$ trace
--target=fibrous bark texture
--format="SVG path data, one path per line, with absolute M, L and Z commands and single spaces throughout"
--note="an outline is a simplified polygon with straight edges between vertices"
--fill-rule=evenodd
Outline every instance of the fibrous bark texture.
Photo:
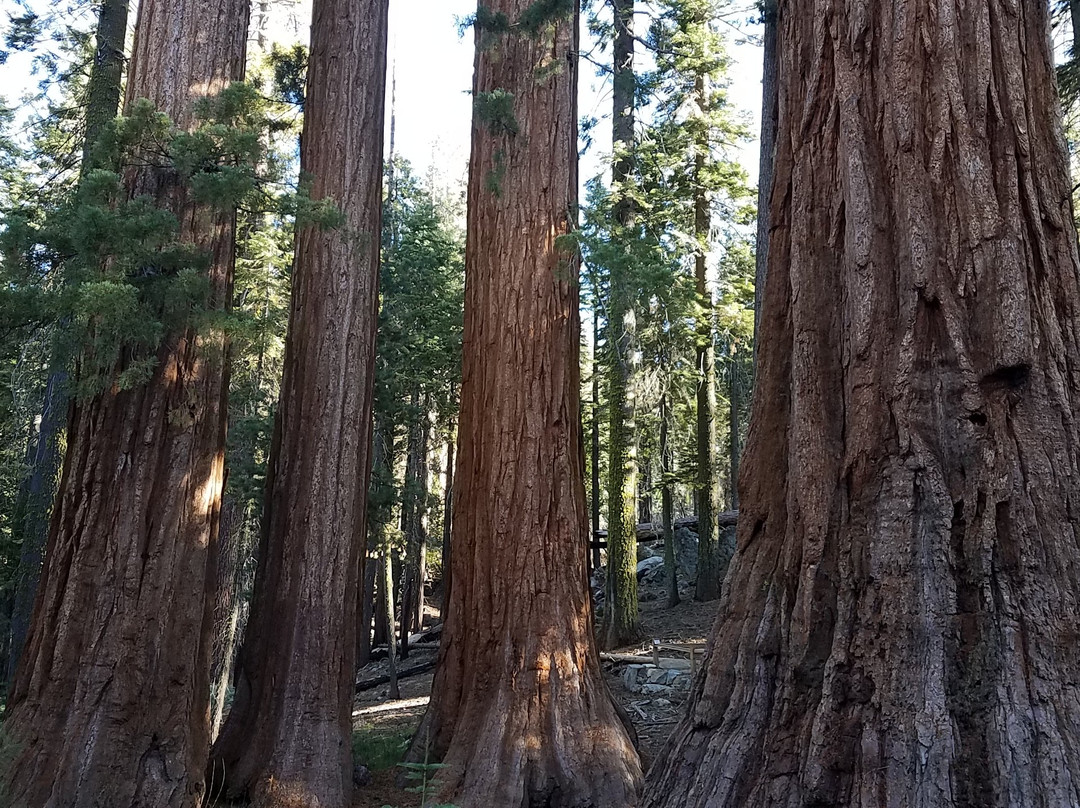
M 603 680 L 595 646 L 583 539 L 587 529 L 579 416 L 579 330 L 577 260 L 556 241 L 572 229 L 576 194 L 576 9 L 566 9 L 533 36 L 516 27 L 505 33 L 479 29 L 473 97 L 487 100 L 496 89 L 513 95 L 514 126 L 478 116 L 474 123 L 468 199 L 464 357 L 453 526 L 453 584 L 431 704 L 414 740 L 412 757 L 425 760 L 425 746 L 447 766 L 438 772 L 444 800 L 462 807 L 633 806 L 641 777 L 638 759 Z M 499 0 L 487 7 L 513 24 L 532 6 L 530 0 Z
M 71 808 L 98 806 L 195 806 L 201 801 L 208 734 L 210 596 L 223 476 L 227 383 L 223 334 L 186 331 L 165 337 L 152 378 L 146 384 L 123 392 L 114 389 L 75 404 L 69 424 L 68 446 L 28 643 L 10 695 L 5 726 L 19 749 L 7 779 L 9 804 Z M 146 97 L 182 128 L 192 125 L 193 101 L 243 77 L 248 5 L 240 0 L 144 1 L 140 7 L 127 87 L 127 103 Z M 235 216 L 193 204 L 172 170 L 161 165 L 132 168 L 124 180 L 130 194 L 150 196 L 178 217 L 181 237 L 207 252 L 212 305 L 225 309 L 231 299 Z
M 763 36 L 763 67 L 760 142 L 755 261 L 754 359 L 756 363 L 760 321 L 767 276 L 770 230 L 769 204 L 772 188 L 773 169 L 775 158 L 778 107 L 777 84 L 778 73 L 777 30 L 778 0 L 762 0 L 761 4 Z
M 387 0 L 318 0 L 314 3 L 304 129 L 301 140 L 301 170 L 310 177 L 312 198 L 331 200 L 343 214 L 343 226 L 330 230 L 308 225 L 298 232 L 290 321 L 281 396 L 271 454 L 271 471 L 251 616 L 238 662 L 234 704 L 213 750 L 212 765 L 224 778 L 227 796 L 247 795 L 256 806 L 342 808 L 350 804 L 352 787 L 351 728 L 357 600 L 370 461 L 372 392 L 381 216 L 382 143 L 387 19 Z
M 704 673 L 696 683 L 687 716 L 654 771 L 647 806 L 998 806 L 1069 805 L 1080 803 L 1080 646 L 1076 641 L 1080 436 L 1076 427 L 1080 362 L 1078 264 L 1064 149 L 1053 84 L 1046 4 L 1003 0 L 861 3 L 791 0 L 781 8 L 779 130 L 759 376 L 742 479 L 737 554 L 728 575 Z
M 58 357 L 54 356 L 46 386 L 38 432 L 25 485 L 25 505 L 20 514 L 20 554 L 15 593 L 11 612 L 10 643 L 6 681 L 11 682 L 25 643 L 47 543 L 51 510 L 59 482 L 67 426 L 68 392 L 68 374 Z M 91 152 L 105 126 L 115 118 L 120 101 L 129 1 L 125 0 L 103 0 L 99 7 L 95 34 L 96 48 L 90 70 L 86 94 L 85 129 L 80 172 L 84 177 L 92 165 Z

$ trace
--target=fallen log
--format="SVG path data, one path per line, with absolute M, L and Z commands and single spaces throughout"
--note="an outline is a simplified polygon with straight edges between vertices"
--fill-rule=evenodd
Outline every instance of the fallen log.
M 398 681 L 428 672 L 432 670 L 436 667 L 436 660 L 433 659 L 398 672 L 396 677 Z M 357 693 L 372 689 L 379 686 L 390 683 L 391 678 L 388 674 L 358 682 L 355 689 Z
M 600 653 L 601 661 L 616 664 L 627 664 L 654 665 L 659 668 L 671 670 L 689 670 L 691 666 L 690 660 L 665 657 L 660 657 L 657 661 L 651 654 L 645 655 Z

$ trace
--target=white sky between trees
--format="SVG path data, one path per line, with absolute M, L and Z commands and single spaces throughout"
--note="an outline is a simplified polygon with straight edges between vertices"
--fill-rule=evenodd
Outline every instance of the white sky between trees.
M 393 73 L 397 74 L 396 153 L 410 161 L 421 177 L 431 168 L 449 183 L 465 175 L 469 150 L 471 107 L 470 89 L 473 64 L 473 39 L 471 30 L 459 35 L 460 22 L 476 11 L 476 0 L 390 0 L 390 31 L 387 100 L 387 137 L 389 133 L 389 86 Z M 756 183 L 758 160 L 757 130 L 760 113 L 761 48 L 751 43 L 736 44 L 737 32 L 728 27 L 728 47 L 732 60 L 729 92 L 732 103 L 745 114 L 756 139 L 740 148 L 740 159 L 752 182 Z M 593 133 L 594 146 L 582 157 L 580 175 L 582 183 L 602 171 L 610 148 L 610 83 L 598 77 L 592 64 L 582 62 L 580 76 L 579 116 L 602 118 Z M 267 41 L 288 45 L 307 38 L 311 0 L 268 0 Z M 11 106 L 23 104 L 17 121 L 24 123 L 32 107 L 24 99 L 36 95 L 39 76 L 32 76 L 30 55 L 15 53 L 0 69 L 0 96 Z M 44 14 L 55 12 L 62 3 L 48 0 L 26 0 L 25 7 Z M 24 7 L 14 0 L 0 0 L 0 19 L 5 25 L 9 14 L 22 15 Z M 79 27 L 92 27 L 94 12 L 87 1 L 86 8 L 76 14 Z M 129 35 L 134 26 L 137 12 L 134 2 L 129 19 Z M 600 61 L 610 58 L 610 51 L 593 55 Z M 252 20 L 258 16 L 259 0 L 254 0 Z M 760 34 L 756 26 L 745 29 L 752 37 Z

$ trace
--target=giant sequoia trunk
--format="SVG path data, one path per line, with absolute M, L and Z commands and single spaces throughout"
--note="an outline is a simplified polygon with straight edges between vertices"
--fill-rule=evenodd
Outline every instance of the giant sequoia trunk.
M 332 231 L 309 225 L 298 232 L 290 319 L 280 405 L 276 420 L 262 542 L 251 615 L 239 660 L 234 704 L 213 750 L 213 767 L 223 773 L 227 796 L 247 795 L 258 806 L 341 808 L 350 804 L 352 786 L 351 729 L 358 582 L 360 577 L 370 457 L 372 392 L 381 216 L 382 144 L 387 18 L 387 0 L 315 0 L 313 14 L 304 128 L 301 141 L 301 170 L 311 177 L 312 198 L 329 200 L 340 209 L 344 223 Z
M 646 803 L 650 806 L 1019 806 L 1080 804 L 1080 647 L 1076 640 L 1080 443 L 1077 420 L 1080 357 L 1078 265 L 1063 138 L 1058 125 L 1046 4 L 995 0 L 861 4 L 790 0 L 780 18 L 780 112 L 768 277 L 751 432 L 743 465 L 737 553 L 725 587 L 705 669 L 695 685 L 687 716 L 656 768 Z
M 414 741 L 412 756 L 423 761 L 426 746 L 448 766 L 438 773 L 445 801 L 467 808 L 494 806 L 632 806 L 641 777 L 638 759 L 603 680 L 595 647 L 583 541 L 587 526 L 579 418 L 579 330 L 577 261 L 557 240 L 575 227 L 571 216 L 576 203 L 576 9 L 567 9 L 532 37 L 516 25 L 508 32 L 479 28 L 474 87 L 479 112 L 485 100 L 512 93 L 514 121 L 477 116 L 474 126 L 468 192 L 464 356 L 453 528 L 453 584 L 430 707 Z M 498 0 L 487 7 L 496 21 L 501 13 L 512 24 L 538 7 L 529 0 Z
M 243 556 L 246 543 L 244 514 L 230 496 L 224 496 L 221 510 L 215 584 L 211 595 L 213 599 L 213 626 L 211 636 L 210 669 L 211 702 L 210 709 L 210 736 L 212 741 L 217 735 L 223 722 L 227 694 L 231 681 L 241 611 Z
M 67 453 L 27 646 L 11 692 L 6 728 L 20 748 L 7 778 L 9 804 L 36 806 L 192 806 L 201 800 L 208 734 L 210 596 L 223 475 L 227 383 L 223 334 L 186 331 L 165 337 L 153 376 L 146 384 L 123 392 L 113 389 L 77 404 L 72 409 Z M 243 75 L 248 5 L 241 0 L 144 0 L 140 7 L 126 101 L 147 97 L 182 128 L 191 124 L 195 97 L 218 91 Z M 150 195 L 180 220 L 180 236 L 206 251 L 212 305 L 227 307 L 231 296 L 235 216 L 195 205 L 170 169 L 148 165 L 130 171 L 125 184 L 132 195 Z

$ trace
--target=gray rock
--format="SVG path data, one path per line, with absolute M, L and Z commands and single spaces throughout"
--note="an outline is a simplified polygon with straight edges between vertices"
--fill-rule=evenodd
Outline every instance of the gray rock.
M 370 772 L 367 767 L 360 764 L 355 764 L 353 772 L 353 782 L 355 787 L 364 787 L 370 785 L 372 781 L 372 778 Z
M 645 543 L 639 543 L 637 546 L 637 557 L 639 562 L 646 559 L 656 557 L 661 557 L 661 554 Z
M 625 668 L 623 675 L 624 685 L 631 690 L 635 690 L 642 682 L 647 680 L 647 666 L 643 665 L 630 665 Z
M 692 676 L 688 673 L 680 673 L 677 677 L 673 679 L 671 687 L 677 691 L 689 691 L 692 684 Z
M 651 557 L 638 562 L 637 567 L 637 576 L 640 581 L 649 572 L 657 568 L 662 568 L 663 564 L 663 559 L 659 557 Z
M 668 673 L 671 673 L 663 668 L 651 667 L 649 668 L 647 678 L 647 682 L 651 684 L 667 684 Z
M 698 537 L 697 533 L 687 528 L 683 527 L 677 529 L 674 535 L 677 566 L 681 577 L 687 580 L 695 579 L 696 573 L 698 546 Z

